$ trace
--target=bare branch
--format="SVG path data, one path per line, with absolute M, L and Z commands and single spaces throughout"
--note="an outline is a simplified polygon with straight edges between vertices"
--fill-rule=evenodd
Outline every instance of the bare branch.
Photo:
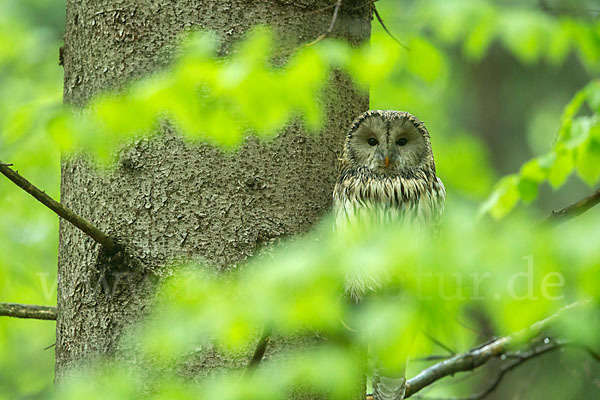
M 56 320 L 57 316 L 57 308 L 52 306 L 44 306 L 30 305 L 11 303 L 0 303 L 0 316 L 6 316 L 18 318 L 24 318 L 46 320 Z
M 267 347 L 272 331 L 271 327 L 265 327 L 262 333 L 254 353 L 247 367 L 247 373 L 251 373 L 251 371 L 255 369 L 262 360 L 264 356 Z
M 429 333 L 422 331 L 423 335 L 429 339 L 431 341 L 440 347 L 445 350 L 451 355 L 455 355 L 457 352 L 446 345 L 432 336 L 428 334 Z
M 333 3 L 329 5 L 322 7 L 318 9 L 309 11 L 305 13 L 306 16 L 316 14 L 335 8 L 337 4 L 337 0 L 336 1 L 336 3 Z
M 600 189 L 599 189 L 591 195 L 584 198 L 558 211 L 553 211 L 552 214 L 545 218 L 542 222 L 542 224 L 554 224 L 556 225 L 578 216 L 589 210 L 600 202 Z
M 371 0 L 357 6 L 352 7 L 351 10 L 357 10 L 362 8 L 367 7 L 375 3 L 380 0 Z
M 398 40 L 388 29 L 384 23 L 376 7 L 373 8 L 376 17 L 378 21 L 384 30 L 396 43 L 402 47 L 407 50 L 411 50 L 408 47 Z
M 410 360 L 413 361 L 417 361 L 424 362 L 433 361 L 444 360 L 452 357 L 452 356 L 456 354 L 454 353 L 450 355 L 429 355 L 429 356 L 412 359 Z
M 542 345 L 543 346 L 534 347 L 528 350 L 519 352 L 512 355 L 514 358 L 510 361 L 502 365 L 494 379 L 481 391 L 466 397 L 439 398 L 423 397 L 417 396 L 417 398 L 425 400 L 479 400 L 484 398 L 495 390 L 501 382 L 505 374 L 520 365 L 536 357 L 562 347 L 562 343 L 554 341 L 549 342 Z
M 336 1 L 336 2 L 318 9 L 309 11 L 304 14 L 306 15 L 310 15 L 319 13 L 335 8 L 337 4 L 337 0 Z M 371 5 L 378 1 L 379 0 L 369 0 L 364 3 L 350 8 L 352 10 L 357 10 Z
M 0 161 L 0 172 L 13 182 L 61 217 L 63 218 L 81 230 L 95 241 L 103 246 L 109 252 L 116 252 L 117 247 L 112 239 L 108 235 L 101 231 L 89 222 L 55 200 L 20 175 L 9 167 L 13 164 L 5 164 Z
M 516 345 L 523 340 L 537 335 L 550 327 L 560 316 L 569 311 L 589 303 L 589 300 L 573 303 L 564 307 L 552 315 L 543 320 L 536 322 L 528 328 L 510 335 L 492 341 L 481 346 L 442 361 L 422 371 L 417 375 L 407 381 L 406 388 L 406 398 L 411 396 L 440 379 L 458 372 L 471 371 L 486 363 L 491 359 L 505 354 L 510 347 Z
M 308 14 L 316 13 L 332 8 L 334 8 L 332 19 L 330 24 L 327 30 L 323 34 L 319 35 L 316 39 L 306 45 L 311 46 L 315 44 L 329 36 L 333 30 L 334 27 L 337 20 L 337 17 L 342 4 L 342 0 L 337 0 L 335 4 L 329 5 L 320 9 L 312 11 Z M 397 39 L 389 30 L 386 26 L 376 7 L 373 7 L 374 14 L 382 27 L 387 34 L 399 45 L 409 51 L 409 48 Z M 360 8 L 374 4 L 378 0 L 371 0 L 361 5 L 351 8 L 356 9 Z
M 480 392 L 464 398 L 462 400 L 478 400 L 483 398 L 493 392 L 499 385 L 505 374 L 518 366 L 531 359 L 538 356 L 560 348 L 560 344 L 554 341 L 552 341 L 547 344 L 524 352 L 519 353 L 518 357 L 503 365 L 498 373 L 492 382 L 490 382 L 486 388 Z
M 316 39 L 311 42 L 307 44 L 307 46 L 311 46 L 317 43 L 327 37 L 332 32 L 334 27 L 337 20 L 338 13 L 340 9 L 342 4 L 342 0 L 337 0 L 334 10 L 332 18 L 329 26 L 327 30 L 323 34 L 319 35 Z

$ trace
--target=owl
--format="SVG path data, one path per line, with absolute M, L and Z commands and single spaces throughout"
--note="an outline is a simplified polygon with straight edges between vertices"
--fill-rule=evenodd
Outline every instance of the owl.
M 333 194 L 333 203 L 336 227 L 347 226 L 365 218 L 383 222 L 394 220 L 404 224 L 410 224 L 407 228 L 416 230 L 420 234 L 433 232 L 444 209 L 445 190 L 441 180 L 437 177 L 429 133 L 422 122 L 408 112 L 385 110 L 368 111 L 357 117 L 351 125 L 345 141 L 344 149 L 340 164 L 340 173 Z M 405 388 L 404 365 L 400 365 L 392 372 L 378 369 L 376 364 L 373 379 L 373 395 L 375 400 L 398 400 L 404 397 Z M 345 285 L 347 293 L 354 302 L 359 303 L 364 296 L 379 287 L 378 276 L 373 276 L 366 270 L 347 277 Z

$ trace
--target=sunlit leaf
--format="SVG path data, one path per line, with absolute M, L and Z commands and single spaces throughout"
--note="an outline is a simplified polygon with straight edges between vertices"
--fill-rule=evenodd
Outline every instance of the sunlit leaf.
M 420 38 L 414 38 L 410 43 L 411 50 L 407 60 L 407 66 L 408 70 L 428 83 L 432 83 L 441 78 L 446 72 L 445 60 L 437 48 L 427 41 Z
M 557 155 L 556 159 L 553 164 L 549 171 L 548 179 L 553 188 L 557 189 L 564 184 L 568 177 L 571 173 L 574 167 L 573 155 L 571 151 L 566 151 Z
M 600 177 L 600 142 L 589 137 L 584 144 L 578 148 L 576 161 L 577 171 L 581 177 L 588 185 L 592 186 L 597 182 Z
M 520 181 L 518 176 L 514 175 L 509 175 L 500 180 L 496 186 L 492 194 L 485 203 L 483 203 L 480 209 L 480 213 L 490 213 L 491 216 L 497 219 L 501 218 L 509 213 L 516 205 L 520 199 L 520 195 L 518 187 Z

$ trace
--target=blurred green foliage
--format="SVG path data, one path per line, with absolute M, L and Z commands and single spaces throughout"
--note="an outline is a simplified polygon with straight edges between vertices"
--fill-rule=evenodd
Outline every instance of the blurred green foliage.
M 389 28 L 410 48 L 406 52 L 374 23 L 370 46 L 355 48 L 331 39 L 298 50 L 282 68 L 271 65 L 273 36 L 265 28 L 255 30 L 228 59 L 215 56 L 215 37 L 196 33 L 185 42 L 186 50 L 169 71 L 135 82 L 123 92 L 102 94 L 82 113 L 61 108 L 62 76 L 57 61 L 64 20 L 64 2 L 54 0 L 30 1 L 3 0 L 0 6 L 0 160 L 15 163 L 22 173 L 58 199 L 61 151 L 86 148 L 107 165 L 114 158 L 114 149 L 136 136 L 150 134 L 158 120 L 169 119 L 188 140 L 206 140 L 225 148 L 235 148 L 248 130 L 267 140 L 294 117 L 300 119 L 310 131 L 318 132 L 324 119 L 317 102 L 333 68 L 345 70 L 361 88 L 370 90 L 371 108 L 408 110 L 426 121 L 431 133 L 439 174 L 448 188 L 449 203 L 445 225 L 434 249 L 396 227 L 365 227 L 342 240 L 331 234 L 328 220 L 318 232 L 279 247 L 273 256 L 249 261 L 245 268 L 226 277 L 187 271 L 164 287 L 168 299 L 143 338 L 152 370 L 123 372 L 120 366 L 100 365 L 71 382 L 56 398 L 133 398 L 139 382 L 153 376 L 155 398 L 215 397 L 224 398 L 282 398 L 298 381 L 342 399 L 357 373 L 357 350 L 368 343 L 382 356 L 397 357 L 407 338 L 406 326 L 421 326 L 411 348 L 415 356 L 440 351 L 427 336 L 432 336 L 456 349 L 467 349 L 480 338 L 460 323 L 478 324 L 474 315 L 486 315 L 488 328 L 498 335 L 520 329 L 574 299 L 598 295 L 597 214 L 552 231 L 535 231 L 531 213 L 520 210 L 501 222 L 473 222 L 477 204 L 489 195 L 498 176 L 531 157 L 518 172 L 501 179 L 479 210 L 498 218 L 507 215 L 520 200 L 531 204 L 544 181 L 559 189 L 574 171 L 589 185 L 596 184 L 600 175 L 600 85 L 594 80 L 600 69 L 600 26 L 592 1 L 531 1 L 439 0 L 395 2 L 384 0 L 376 3 Z M 55 302 L 57 219 L 6 181 L 0 179 L 0 301 L 47 304 Z M 197 348 L 214 347 L 221 352 L 251 352 L 257 334 L 264 325 L 276 326 L 280 334 L 318 331 L 335 339 L 318 348 L 299 349 L 297 357 L 271 360 L 248 381 L 237 371 L 193 384 L 164 373 L 164 365 L 181 362 Z M 53 350 L 42 350 L 53 342 L 54 324 L 41 321 L 18 321 L 1 318 L 0 323 L 0 398 L 48 398 L 52 386 Z M 358 263 L 386 276 L 385 286 L 403 288 L 404 296 L 396 302 L 374 297 L 359 310 L 343 302 L 340 294 L 345 274 L 356 271 Z M 497 132 L 475 106 L 497 97 L 505 102 L 502 142 L 483 131 Z M 569 333 L 587 341 L 598 333 L 598 320 L 585 313 L 564 324 Z M 531 114 L 522 110 L 535 81 L 522 72 L 544 70 L 567 70 L 568 82 L 543 75 Z M 475 90 L 501 78 L 505 76 L 503 93 Z M 510 280 L 528 273 L 530 255 L 536 268 L 531 281 Z M 554 282 L 557 271 L 564 278 L 565 286 L 542 285 Z M 494 278 L 473 282 L 473 274 L 488 273 Z M 466 387 L 461 385 L 440 392 L 450 396 Z M 491 79 L 477 69 L 483 64 L 493 72 Z M 513 123 L 520 118 L 530 121 L 528 127 Z M 558 394 L 563 384 L 547 384 Z M 406 269 L 418 265 L 418 273 Z
M 51 109 L 60 105 L 62 94 L 62 72 L 58 64 L 58 55 L 64 23 L 64 3 L 51 0 L 2 0 L 0 7 L 0 159 L 18 161 L 20 171 L 36 182 L 55 198 L 59 198 L 60 166 L 60 152 L 54 141 L 47 135 L 44 115 Z M 58 219 L 33 199 L 24 197 L 22 192 L 7 180 L 0 179 L 0 301 L 56 305 L 56 269 L 58 230 Z M 54 349 L 43 350 L 55 342 L 54 323 L 46 321 L 17 320 L 3 317 L 0 322 L 0 399 L 44 398 L 50 395 L 52 388 L 54 357 Z
M 105 398 L 106 392 L 95 388 L 111 387 L 117 393 L 114 398 L 133 397 L 141 380 L 154 398 L 284 399 L 301 384 L 335 399 L 349 399 L 359 374 L 361 349 L 368 347 L 378 355 L 380 362 L 393 364 L 410 348 L 411 355 L 420 356 L 437 353 L 440 349 L 430 336 L 450 348 L 465 349 L 480 340 L 479 331 L 463 326 L 477 323 L 472 318 L 474 310 L 485 311 L 490 318 L 488 322 L 499 333 L 509 333 L 523 329 L 578 298 L 598 298 L 599 282 L 589 278 L 600 273 L 600 248 L 594 246 L 599 218 L 581 219 L 554 229 L 532 229 L 537 220 L 521 216 L 503 224 L 473 221 L 473 206 L 452 204 L 437 240 L 415 236 L 410 228 L 401 223 L 362 225 L 332 232 L 332 221 L 326 220 L 313 234 L 279 246 L 267 257 L 253 260 L 225 274 L 215 274 L 211 269 L 192 263 L 166 282 L 152 317 L 126 339 L 141 343 L 132 355 L 140 369 L 133 368 L 129 371 L 135 378 L 123 380 L 122 372 L 113 384 L 116 365 L 95 366 L 83 379 L 79 370 L 71 384 L 66 384 L 55 396 L 60 399 Z M 275 338 L 317 334 L 323 339 L 318 347 L 307 345 L 273 355 L 249 378 L 245 373 L 245 363 L 252 353 L 261 329 L 266 326 L 274 327 Z M 177 377 L 178 371 L 209 350 L 218 356 L 236 356 L 242 358 L 242 367 L 218 371 L 208 377 L 185 381 Z M 584 309 L 560 326 L 559 332 L 592 345 L 600 329 L 596 308 Z M 342 295 L 345 280 L 364 273 L 379 283 L 377 293 L 369 296 L 357 307 Z M 442 387 L 435 395 L 459 395 L 461 389 Z M 567 236 L 579 239 L 576 246 L 565 240 Z M 175 391 L 164 397 L 165 390 Z
M 554 189 L 561 187 L 572 172 L 576 171 L 579 177 L 591 187 L 595 185 L 600 178 L 600 81 L 593 81 L 584 88 L 578 92 L 570 103 L 566 106 L 561 119 L 561 124 L 556 138 L 550 152 L 542 156 L 537 157 L 523 164 L 519 173 L 504 177 L 497 185 L 490 198 L 482 206 L 481 210 L 485 212 L 489 211 L 492 216 L 499 218 L 504 216 L 513 209 L 519 200 L 529 203 L 537 197 L 539 184 L 548 181 Z M 579 115 L 585 104 L 591 110 L 590 114 Z

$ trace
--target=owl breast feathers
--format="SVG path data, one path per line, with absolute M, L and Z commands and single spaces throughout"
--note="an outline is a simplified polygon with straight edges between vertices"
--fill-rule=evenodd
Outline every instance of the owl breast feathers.
M 354 120 L 347 135 L 340 167 L 340 174 L 333 193 L 333 204 L 337 228 L 369 218 L 369 222 L 383 222 L 399 220 L 403 224 L 408 223 L 421 233 L 434 229 L 443 211 L 445 198 L 445 190 L 441 180 L 437 178 L 429 134 L 423 123 L 409 113 L 389 110 L 367 111 Z M 373 286 L 377 286 L 376 279 L 369 278 L 368 271 L 362 271 L 366 274 L 360 278 L 360 274 L 347 282 L 347 291 L 355 298 L 359 298 Z

